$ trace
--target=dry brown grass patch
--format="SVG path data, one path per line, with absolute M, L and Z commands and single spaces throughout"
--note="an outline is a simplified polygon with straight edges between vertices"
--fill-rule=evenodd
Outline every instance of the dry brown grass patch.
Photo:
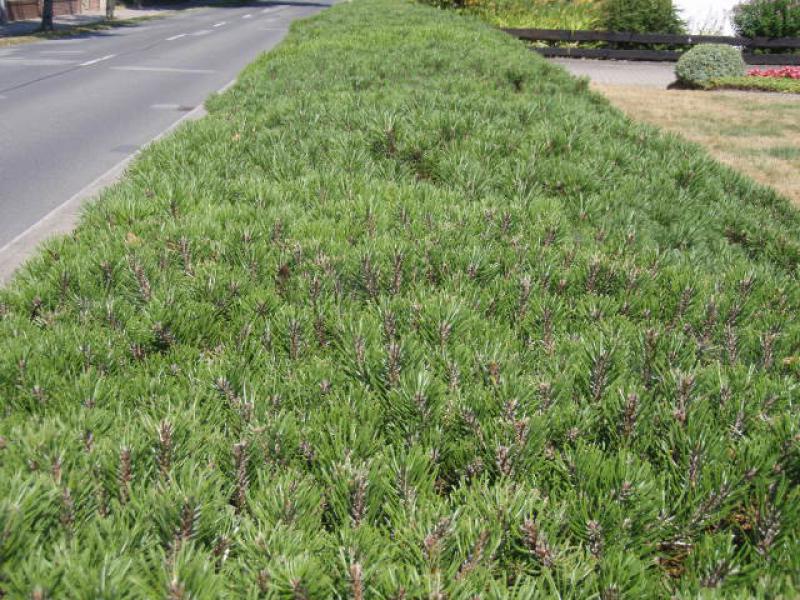
M 666 90 L 636 86 L 592 85 L 594 89 L 602 93 L 615 105 L 631 117 L 679 134 L 688 139 L 704 146 L 715 158 L 760 182 L 771 186 L 794 202 L 800 205 L 800 98 L 759 93 L 724 91 L 709 92 Z

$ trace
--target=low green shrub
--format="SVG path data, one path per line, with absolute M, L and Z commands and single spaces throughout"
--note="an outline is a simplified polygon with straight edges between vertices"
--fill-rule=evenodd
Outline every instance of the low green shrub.
M 695 87 L 703 87 L 706 82 L 716 78 L 744 76 L 746 67 L 740 51 L 730 46 L 722 44 L 704 44 L 695 47 L 681 56 L 675 68 L 675 73 L 679 82 L 684 85 Z
M 734 11 L 734 25 L 738 34 L 748 38 L 761 37 L 800 37 L 800 0 L 748 0 L 738 5 Z
M 730 77 L 716 78 L 709 81 L 703 86 L 707 89 L 733 89 L 800 94 L 800 80 L 796 80 L 785 78 L 773 78 L 753 77 L 747 76 L 745 77 Z
M 601 3 L 602 25 L 605 30 L 646 33 L 682 33 L 686 27 L 681 19 L 679 13 L 672 0 L 605 0 Z
M 633 122 L 517 41 L 473 19 L 400 0 L 342 2 L 314 19 L 294 24 L 284 44 L 254 62 L 231 89 L 208 102 L 209 116 L 146 148 L 122 180 L 89 208 L 74 233 L 51 241 L 0 294 L 0 595 L 6 599 L 469 599 L 797 598 L 800 590 L 800 284 L 800 214 L 775 193 L 714 162 L 694 145 Z
M 465 12 L 476 15 L 495 26 L 504 27 L 578 30 L 591 30 L 598 26 L 600 13 L 599 4 L 590 0 L 468 0 L 464 5 Z M 422 0 L 427 3 L 449 2 L 453 0 Z

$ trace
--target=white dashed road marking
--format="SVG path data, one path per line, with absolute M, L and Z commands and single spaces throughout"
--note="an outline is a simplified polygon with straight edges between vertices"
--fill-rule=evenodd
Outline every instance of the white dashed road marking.
M 117 67 L 111 67 L 112 70 L 128 71 L 157 72 L 176 73 L 205 74 L 214 73 L 214 70 L 202 69 L 188 69 L 180 68 L 158 67 L 134 66 L 121 66 Z
M 240 17 L 243 19 L 248 19 L 252 18 L 253 15 L 251 14 L 247 14 Z
M 172 36 L 168 38 L 166 38 L 166 41 L 173 41 L 181 38 L 186 36 L 187 34 L 183 33 L 185 34 L 180 34 Z
M 212 33 L 212 31 L 210 30 L 201 30 L 190 34 L 193 36 L 201 36 L 206 35 Z
M 223 21 L 224 22 L 220 22 L 213 25 L 214 28 L 220 27 L 225 25 L 227 23 Z
M 90 60 L 82 63 L 81 62 L 79 66 L 88 66 L 96 64 L 103 61 L 108 60 L 116 56 L 116 54 L 111 54 L 96 59 Z

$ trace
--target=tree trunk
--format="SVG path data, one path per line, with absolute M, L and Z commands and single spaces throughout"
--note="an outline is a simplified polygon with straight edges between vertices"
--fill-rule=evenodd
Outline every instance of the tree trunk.
M 7 23 L 7 15 L 6 0 L 0 0 L 0 25 L 3 25 Z
M 106 0 L 106 20 L 113 20 L 114 16 L 114 12 L 116 0 Z
M 42 14 L 41 29 L 43 31 L 51 31 L 54 29 L 53 20 L 53 0 L 43 0 Z

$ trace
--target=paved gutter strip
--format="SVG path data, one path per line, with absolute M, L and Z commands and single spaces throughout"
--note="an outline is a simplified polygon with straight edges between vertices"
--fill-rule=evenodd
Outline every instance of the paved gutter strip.
M 40 244 L 53 236 L 69 234 L 78 223 L 82 206 L 108 187 L 119 181 L 125 173 L 127 167 L 138 155 L 141 149 L 121 161 L 8 243 L 0 248 L 0 285 L 7 283 L 21 264 L 33 255 Z M 184 115 L 151 141 L 148 146 L 169 134 L 186 121 L 199 119 L 207 114 L 205 107 L 201 105 Z M 218 94 L 235 85 L 235 79 L 219 89 Z
M 117 67 L 109 67 L 113 70 L 121 71 L 144 72 L 169 73 L 205 74 L 214 73 L 216 70 L 206 69 L 176 68 L 170 67 L 129 66 L 119 66 Z

